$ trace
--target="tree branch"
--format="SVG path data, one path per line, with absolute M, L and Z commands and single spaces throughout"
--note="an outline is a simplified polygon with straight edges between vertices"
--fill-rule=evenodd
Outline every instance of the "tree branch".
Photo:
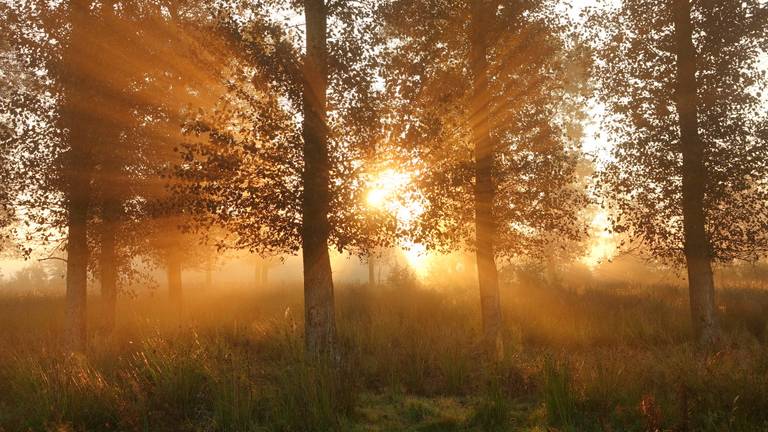
M 57 257 L 47 257 L 45 258 L 41 258 L 36 261 L 40 261 L 39 262 L 50 260 L 58 260 L 62 261 L 66 263 L 67 261 L 68 260 L 63 258 Z

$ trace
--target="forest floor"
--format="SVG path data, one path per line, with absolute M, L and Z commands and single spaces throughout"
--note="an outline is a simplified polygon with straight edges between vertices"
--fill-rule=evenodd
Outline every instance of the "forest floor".
M 249 293 L 219 290 L 207 295 L 188 293 L 182 318 L 171 312 L 163 294 L 121 299 L 115 332 L 107 338 L 99 328 L 99 297 L 91 298 L 92 341 L 86 355 L 68 355 L 62 346 L 64 299 L 47 297 L 6 297 L 0 303 L 0 431 L 327 431 L 514 431 L 677 431 L 768 430 L 768 291 L 722 289 L 718 299 L 724 336 L 721 350 L 709 356 L 698 353 L 691 344 L 685 291 L 679 288 L 618 286 L 577 292 L 562 288 L 504 287 L 505 359 L 501 364 L 487 365 L 478 351 L 479 320 L 477 295 L 472 289 L 427 289 L 410 286 L 339 287 L 337 299 L 340 359 L 329 366 L 303 361 L 301 288 L 289 287 Z

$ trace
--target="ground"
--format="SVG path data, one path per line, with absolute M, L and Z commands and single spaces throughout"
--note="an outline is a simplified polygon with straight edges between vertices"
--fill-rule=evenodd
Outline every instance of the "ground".
M 64 299 L 53 297 L 10 297 L 0 300 L 0 430 L 121 431 L 531 431 L 768 430 L 768 350 L 765 346 L 768 292 L 733 288 L 720 291 L 719 302 L 724 343 L 716 353 L 702 354 L 691 344 L 684 289 L 672 286 L 596 286 L 578 293 L 565 286 L 504 286 L 505 359 L 497 364 L 485 361 L 479 350 L 478 298 L 472 288 L 407 286 L 339 287 L 337 299 L 339 338 L 339 358 L 329 363 L 306 363 L 302 351 L 301 288 L 286 286 L 258 292 L 231 291 L 222 287 L 204 295 L 189 289 L 182 317 L 173 314 L 162 293 L 121 299 L 116 333 L 107 336 L 99 327 L 99 297 L 90 299 L 92 338 L 87 354 L 68 355 L 62 344 Z

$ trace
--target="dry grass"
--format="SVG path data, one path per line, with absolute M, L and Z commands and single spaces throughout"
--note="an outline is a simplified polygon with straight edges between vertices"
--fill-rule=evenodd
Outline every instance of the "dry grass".
M 650 430 L 768 430 L 768 350 L 765 346 L 768 292 L 749 290 L 726 290 L 719 296 L 726 343 L 718 354 L 705 358 L 688 345 L 689 333 L 684 292 L 669 286 L 617 291 L 590 291 L 580 294 L 559 288 L 505 288 L 506 358 L 503 365 L 487 366 L 477 352 L 478 323 L 477 297 L 472 290 L 454 289 L 429 290 L 403 286 L 377 288 L 345 287 L 338 294 L 341 361 L 333 365 L 306 364 L 301 353 L 301 290 L 296 286 L 263 293 L 226 293 L 189 297 L 183 319 L 173 316 L 161 295 L 122 301 L 116 334 L 107 337 L 98 331 L 98 299 L 92 299 L 94 336 L 87 356 L 66 355 L 61 343 L 63 300 L 56 298 L 4 298 L 0 305 L 0 430 L 141 431 L 242 431 L 401 430 L 424 431 L 477 430 L 643 431 Z

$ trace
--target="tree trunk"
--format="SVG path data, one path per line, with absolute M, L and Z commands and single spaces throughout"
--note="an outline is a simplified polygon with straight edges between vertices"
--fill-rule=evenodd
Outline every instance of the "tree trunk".
M 116 305 L 118 290 L 118 269 L 116 249 L 117 245 L 117 233 L 122 215 L 122 202 L 118 188 L 118 180 L 120 176 L 121 162 L 114 147 L 120 141 L 119 134 L 120 125 L 115 122 L 102 121 L 101 126 L 103 140 L 98 141 L 102 149 L 101 156 L 101 173 L 96 177 L 101 191 L 101 253 L 99 259 L 99 263 L 101 275 L 101 293 L 103 305 L 103 322 L 106 332 L 111 333 L 115 325 Z
M 181 261 L 177 251 L 171 250 L 168 255 L 167 269 L 168 289 L 169 299 L 179 318 L 181 317 L 183 300 L 182 293 L 182 274 Z
M 89 187 L 90 179 L 86 170 L 70 174 L 68 198 L 67 270 L 66 279 L 66 338 L 71 349 L 78 352 L 85 352 L 87 343 L 87 270 L 89 255 L 87 237 L 87 225 L 89 201 Z M 77 153 L 73 147 L 70 151 L 71 158 L 75 158 Z M 70 164 L 74 169 L 79 163 Z
M 306 53 L 304 61 L 303 113 L 304 169 L 303 174 L 302 237 L 305 307 L 305 340 L 307 355 L 312 356 L 333 355 L 335 339 L 335 318 L 333 285 L 328 247 L 329 224 L 328 219 L 330 196 L 329 187 L 328 130 L 326 120 L 326 96 L 328 79 L 327 56 L 327 14 L 324 0 L 305 0 L 306 38 Z
M 68 130 L 69 148 L 64 157 L 64 169 L 63 176 L 67 215 L 67 228 L 66 321 L 65 337 L 70 349 L 79 352 L 84 352 L 87 347 L 87 272 L 89 256 L 87 237 L 87 225 L 91 194 L 90 186 L 92 173 L 91 153 L 88 147 L 91 143 L 90 128 L 95 124 L 89 113 L 83 109 L 92 99 L 83 81 L 79 67 L 81 56 L 87 56 L 85 37 L 87 29 L 82 28 L 88 24 L 88 8 L 84 1 L 73 1 L 70 7 L 70 16 L 72 23 L 70 42 L 62 57 L 61 77 L 64 89 L 64 100 L 60 119 L 62 130 Z
M 682 198 L 684 233 L 684 249 L 687 265 L 691 315 L 693 327 L 697 341 L 705 349 L 711 348 L 716 344 L 719 333 L 715 309 L 715 293 L 712 269 L 711 249 L 705 225 L 704 199 L 707 176 L 704 160 L 704 144 L 699 137 L 697 111 L 696 53 L 692 38 L 693 26 L 691 18 L 691 5 L 689 0 L 675 0 L 674 22 L 677 56 L 677 93 L 676 102 L 679 119 L 680 141 L 683 162 L 682 183 Z
M 106 332 L 110 333 L 114 330 L 115 323 L 117 292 L 117 278 L 116 239 L 116 233 L 118 222 L 119 206 L 111 197 L 106 196 L 103 203 L 102 214 L 101 247 L 100 265 L 101 275 L 101 293 L 103 304 L 103 319 Z
M 372 253 L 368 257 L 368 283 L 370 287 L 374 287 L 376 285 L 375 266 L 375 258 Z
M 490 108 L 490 98 L 487 73 L 488 65 L 486 56 L 488 51 L 487 28 L 492 12 L 490 4 L 483 0 L 472 0 L 471 10 L 469 62 L 473 80 L 473 91 L 469 119 L 474 143 L 475 173 L 475 194 L 474 198 L 475 216 L 477 270 L 480 294 L 484 344 L 486 351 L 494 360 L 500 360 L 503 356 L 503 342 L 501 332 L 502 321 L 499 295 L 498 274 L 495 262 L 494 240 L 495 234 L 495 222 L 493 214 L 495 191 L 492 172 L 495 148 L 491 135 Z

